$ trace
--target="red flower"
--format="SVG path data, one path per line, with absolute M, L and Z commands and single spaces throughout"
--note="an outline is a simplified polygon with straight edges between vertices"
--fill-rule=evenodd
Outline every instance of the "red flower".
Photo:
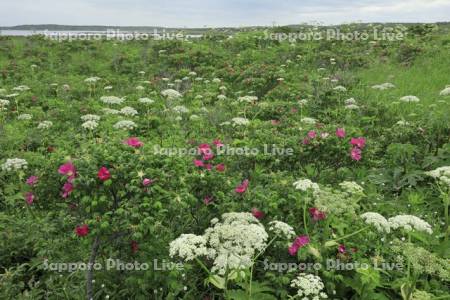
M 65 198 L 66 198 L 70 195 L 74 188 L 72 183 L 68 182 L 66 182 L 63 187 L 62 189 L 63 191 L 62 197 Z
M 198 147 L 199 154 L 203 155 L 210 154 L 211 154 L 211 152 L 210 145 L 208 144 L 200 144 Z
M 350 144 L 359 148 L 359 149 L 363 149 L 365 147 L 366 139 L 364 137 L 361 137 L 357 138 L 352 138 L 350 142 Z
M 197 167 L 204 167 L 204 162 L 200 160 L 194 160 L 194 165 Z
M 326 216 L 325 212 L 321 211 L 314 207 L 309 209 L 309 212 L 314 221 L 318 221 L 322 220 L 326 218 Z
M 89 232 L 89 228 L 87 224 L 82 224 L 84 225 L 78 226 L 75 228 L 75 232 L 77 236 L 82 237 L 86 236 Z
M 142 184 L 146 187 L 152 184 L 154 181 L 153 179 L 145 178 L 144 180 L 143 178 Z
M 297 237 L 289 248 L 289 253 L 291 256 L 295 256 L 300 248 L 308 244 L 309 244 L 310 241 L 309 236 L 305 235 L 301 236 L 299 236 Z
M 74 165 L 70 162 L 69 162 L 60 166 L 58 170 L 59 174 L 65 175 L 68 176 L 68 181 L 72 182 L 73 180 L 76 176 L 76 169 Z
M 343 128 L 337 128 L 336 131 L 336 136 L 339 138 L 344 138 L 346 134 L 345 129 Z
M 238 193 L 242 194 L 242 193 L 246 192 L 247 189 L 249 184 L 249 180 L 247 179 L 245 179 L 242 183 L 235 188 L 235 192 Z
M 131 137 L 124 141 L 125 144 L 134 148 L 138 148 L 143 146 L 145 144 L 139 140 L 139 139 L 135 137 Z
M 361 149 L 357 147 L 353 147 L 350 154 L 352 159 L 357 161 L 361 160 L 362 156 L 361 153 Z
M 213 197 L 211 196 L 205 196 L 203 200 L 204 204 L 207 205 L 209 205 L 212 201 L 213 203 Z
M 139 245 L 137 241 L 133 240 L 132 242 L 131 240 L 130 247 L 131 245 L 131 250 L 133 254 L 137 253 L 139 249 Z
M 265 214 L 265 213 L 261 211 L 256 208 L 252 208 L 251 212 L 254 217 L 258 219 L 260 219 L 264 218 Z
M 98 172 L 98 177 L 101 181 L 105 181 L 111 178 L 111 175 L 109 171 L 106 167 L 102 166 Z
M 34 194 L 32 192 L 28 192 L 26 193 L 25 193 L 24 197 L 28 205 L 31 205 L 33 202 L 35 198 Z
M 221 164 L 216 165 L 216 167 L 215 167 L 218 172 L 223 172 L 225 170 L 225 166 L 222 162 Z
M 35 186 L 33 185 L 37 184 L 38 180 L 38 177 L 33 175 L 34 176 L 30 176 L 26 181 L 26 184 L 30 186 Z
M 309 131 L 307 135 L 310 139 L 314 139 L 317 135 L 317 134 L 314 130 L 310 130 L 312 131 Z
M 204 154 L 202 158 L 203 158 L 204 161 L 206 161 L 210 160 L 214 158 L 214 154 L 212 153 L 207 153 L 209 154 Z

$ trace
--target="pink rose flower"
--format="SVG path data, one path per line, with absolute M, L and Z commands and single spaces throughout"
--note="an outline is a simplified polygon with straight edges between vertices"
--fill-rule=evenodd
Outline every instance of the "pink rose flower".
M 345 129 L 343 128 L 337 128 L 336 131 L 336 136 L 339 138 L 344 138 L 346 135 Z
M 124 141 L 125 144 L 134 148 L 139 148 L 143 146 L 144 144 L 144 143 L 140 141 L 137 137 L 131 137 Z
M 111 175 L 109 171 L 106 167 L 102 166 L 104 167 L 101 167 L 97 174 L 99 179 L 102 181 L 105 181 L 111 178 Z
M 245 179 L 242 183 L 235 188 L 235 192 L 238 193 L 242 194 L 242 193 L 246 192 L 247 189 L 249 184 L 249 180 L 247 179 Z

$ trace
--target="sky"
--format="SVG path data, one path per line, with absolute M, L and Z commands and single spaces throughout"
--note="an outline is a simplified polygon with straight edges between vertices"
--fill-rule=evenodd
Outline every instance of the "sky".
M 427 22 L 450 21 L 450 0 L 298 0 L 146 0 L 0 0 L 0 26 L 10 26 L 28 24 L 96 25 L 135 26 L 192 27 L 231 27 L 265 25 L 279 25 L 298 24 L 308 22 L 319 22 L 325 24 L 339 24 L 357 21 L 370 22 Z

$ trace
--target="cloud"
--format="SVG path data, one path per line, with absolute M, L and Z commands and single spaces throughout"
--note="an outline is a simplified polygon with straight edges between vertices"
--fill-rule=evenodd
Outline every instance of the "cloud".
M 16 0 L 14 1 L 1 1 L 0 6 L 0 25 L 37 24 L 105 25 L 166 26 L 170 27 L 237 26 L 266 25 L 278 24 L 283 25 L 314 21 L 331 24 L 360 20 L 370 22 L 423 22 L 448 21 L 450 13 L 450 0 L 406 0 L 402 1 L 374 0 L 325 0 L 321 1 L 307 0 L 300 1 L 294 0 L 275 1 L 271 0 L 193 0 L 189 1 L 181 0 L 73 0 Z

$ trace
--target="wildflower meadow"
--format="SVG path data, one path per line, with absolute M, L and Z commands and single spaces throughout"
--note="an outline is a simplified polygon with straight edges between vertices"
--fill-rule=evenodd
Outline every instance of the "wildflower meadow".
M 39 35 L 24 37 L 0 36 L 0 299 L 116 299 L 269 300 L 276 299 L 427 300 L 450 299 L 450 236 L 449 217 L 450 191 L 450 34 L 448 25 L 395 25 L 390 32 L 402 31 L 402 39 L 338 39 L 296 40 L 287 38 L 295 31 L 287 27 L 258 28 L 235 31 L 209 30 L 199 38 L 122 40 L 108 39 L 60 41 Z M 364 26 L 372 30 L 385 26 L 377 24 L 350 24 L 338 27 L 343 34 Z

